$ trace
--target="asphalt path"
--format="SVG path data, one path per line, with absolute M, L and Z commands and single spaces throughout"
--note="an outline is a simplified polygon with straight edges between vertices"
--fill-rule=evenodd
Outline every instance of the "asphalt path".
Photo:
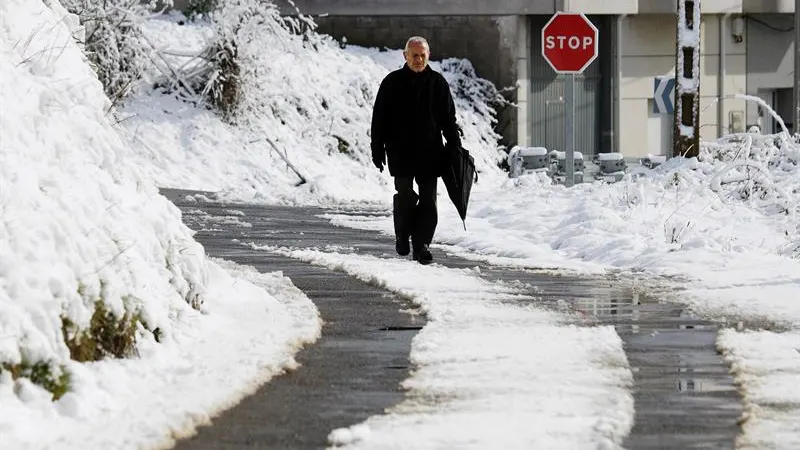
M 335 428 L 357 424 L 404 399 L 399 383 L 408 376 L 410 341 L 425 321 L 406 300 L 341 273 L 242 245 L 250 242 L 294 248 L 320 248 L 330 245 L 345 246 L 359 253 L 393 258 L 393 238 L 379 233 L 332 226 L 321 214 L 330 213 L 362 215 L 376 212 L 348 210 L 327 211 L 319 208 L 231 204 L 203 200 L 214 195 L 172 190 L 162 191 L 182 210 L 183 218 L 210 255 L 253 266 L 263 272 L 281 271 L 317 305 L 324 321 L 321 340 L 297 353 L 300 369 L 271 380 L 251 396 L 175 447 L 182 450 L 305 449 L 326 448 L 326 436 Z M 590 323 L 614 325 L 624 342 L 624 348 L 634 375 L 635 425 L 624 446 L 631 449 L 733 449 L 742 410 L 740 397 L 726 366 L 715 349 L 717 325 L 695 318 L 682 305 L 670 304 L 632 290 L 629 283 L 614 277 L 564 277 L 541 271 L 495 266 L 449 255 L 434 248 L 435 263 L 454 268 L 479 267 L 481 276 L 492 281 L 514 281 L 530 288 L 538 303 L 565 303 L 591 316 Z

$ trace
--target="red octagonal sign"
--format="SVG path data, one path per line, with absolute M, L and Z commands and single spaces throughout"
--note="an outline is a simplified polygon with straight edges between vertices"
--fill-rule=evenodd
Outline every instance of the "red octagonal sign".
M 542 55 L 552 68 L 559 73 L 581 73 L 594 61 L 598 54 L 598 30 L 583 13 L 569 13 L 557 12 L 542 29 Z

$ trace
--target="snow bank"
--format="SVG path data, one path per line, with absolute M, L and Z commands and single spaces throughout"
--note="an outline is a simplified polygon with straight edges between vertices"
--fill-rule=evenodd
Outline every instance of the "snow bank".
M 204 251 L 180 220 L 179 211 L 119 158 L 125 146 L 104 116 L 109 101 L 71 36 L 76 21 L 54 2 L 11 0 L 0 6 L 0 73 L 2 77 L 2 151 L 0 155 L 0 247 L 0 362 L 12 365 L 46 363 L 55 369 L 70 358 L 63 331 L 65 321 L 75 326 L 66 329 L 70 338 L 80 339 L 80 331 L 88 328 L 98 303 L 116 317 L 137 317 L 141 327 L 168 340 L 171 328 L 170 315 L 202 302 L 207 273 Z
M 293 356 L 300 346 L 317 339 L 320 329 L 319 313 L 306 296 L 280 274 L 262 274 L 221 261 L 208 261 L 204 250 L 181 221 L 180 212 L 138 171 L 136 161 L 106 116 L 109 101 L 71 34 L 80 32 L 77 21 L 54 1 L 11 0 L 0 3 L 0 238 L 0 438 L 3 448 L 24 449 L 149 448 L 170 443 L 174 437 L 189 434 L 214 413 L 230 406 L 275 375 L 296 366 Z

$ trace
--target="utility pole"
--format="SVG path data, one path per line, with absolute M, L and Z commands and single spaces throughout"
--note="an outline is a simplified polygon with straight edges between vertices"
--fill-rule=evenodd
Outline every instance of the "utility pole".
M 700 73 L 699 67 L 700 55 L 700 0 L 678 0 L 677 17 L 675 82 L 674 117 L 674 137 L 673 156 L 697 157 L 699 153 Z
M 794 101 L 794 106 L 793 125 L 792 129 L 794 134 L 798 134 L 798 126 L 800 126 L 800 0 L 795 0 L 794 25 L 794 87 L 793 91 Z

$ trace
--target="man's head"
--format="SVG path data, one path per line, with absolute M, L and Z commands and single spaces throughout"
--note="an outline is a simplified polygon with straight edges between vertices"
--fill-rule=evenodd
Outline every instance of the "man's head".
M 415 36 L 408 39 L 403 53 L 407 64 L 410 69 L 415 72 L 422 72 L 426 67 L 428 63 L 430 55 L 430 49 L 428 43 L 424 37 Z

